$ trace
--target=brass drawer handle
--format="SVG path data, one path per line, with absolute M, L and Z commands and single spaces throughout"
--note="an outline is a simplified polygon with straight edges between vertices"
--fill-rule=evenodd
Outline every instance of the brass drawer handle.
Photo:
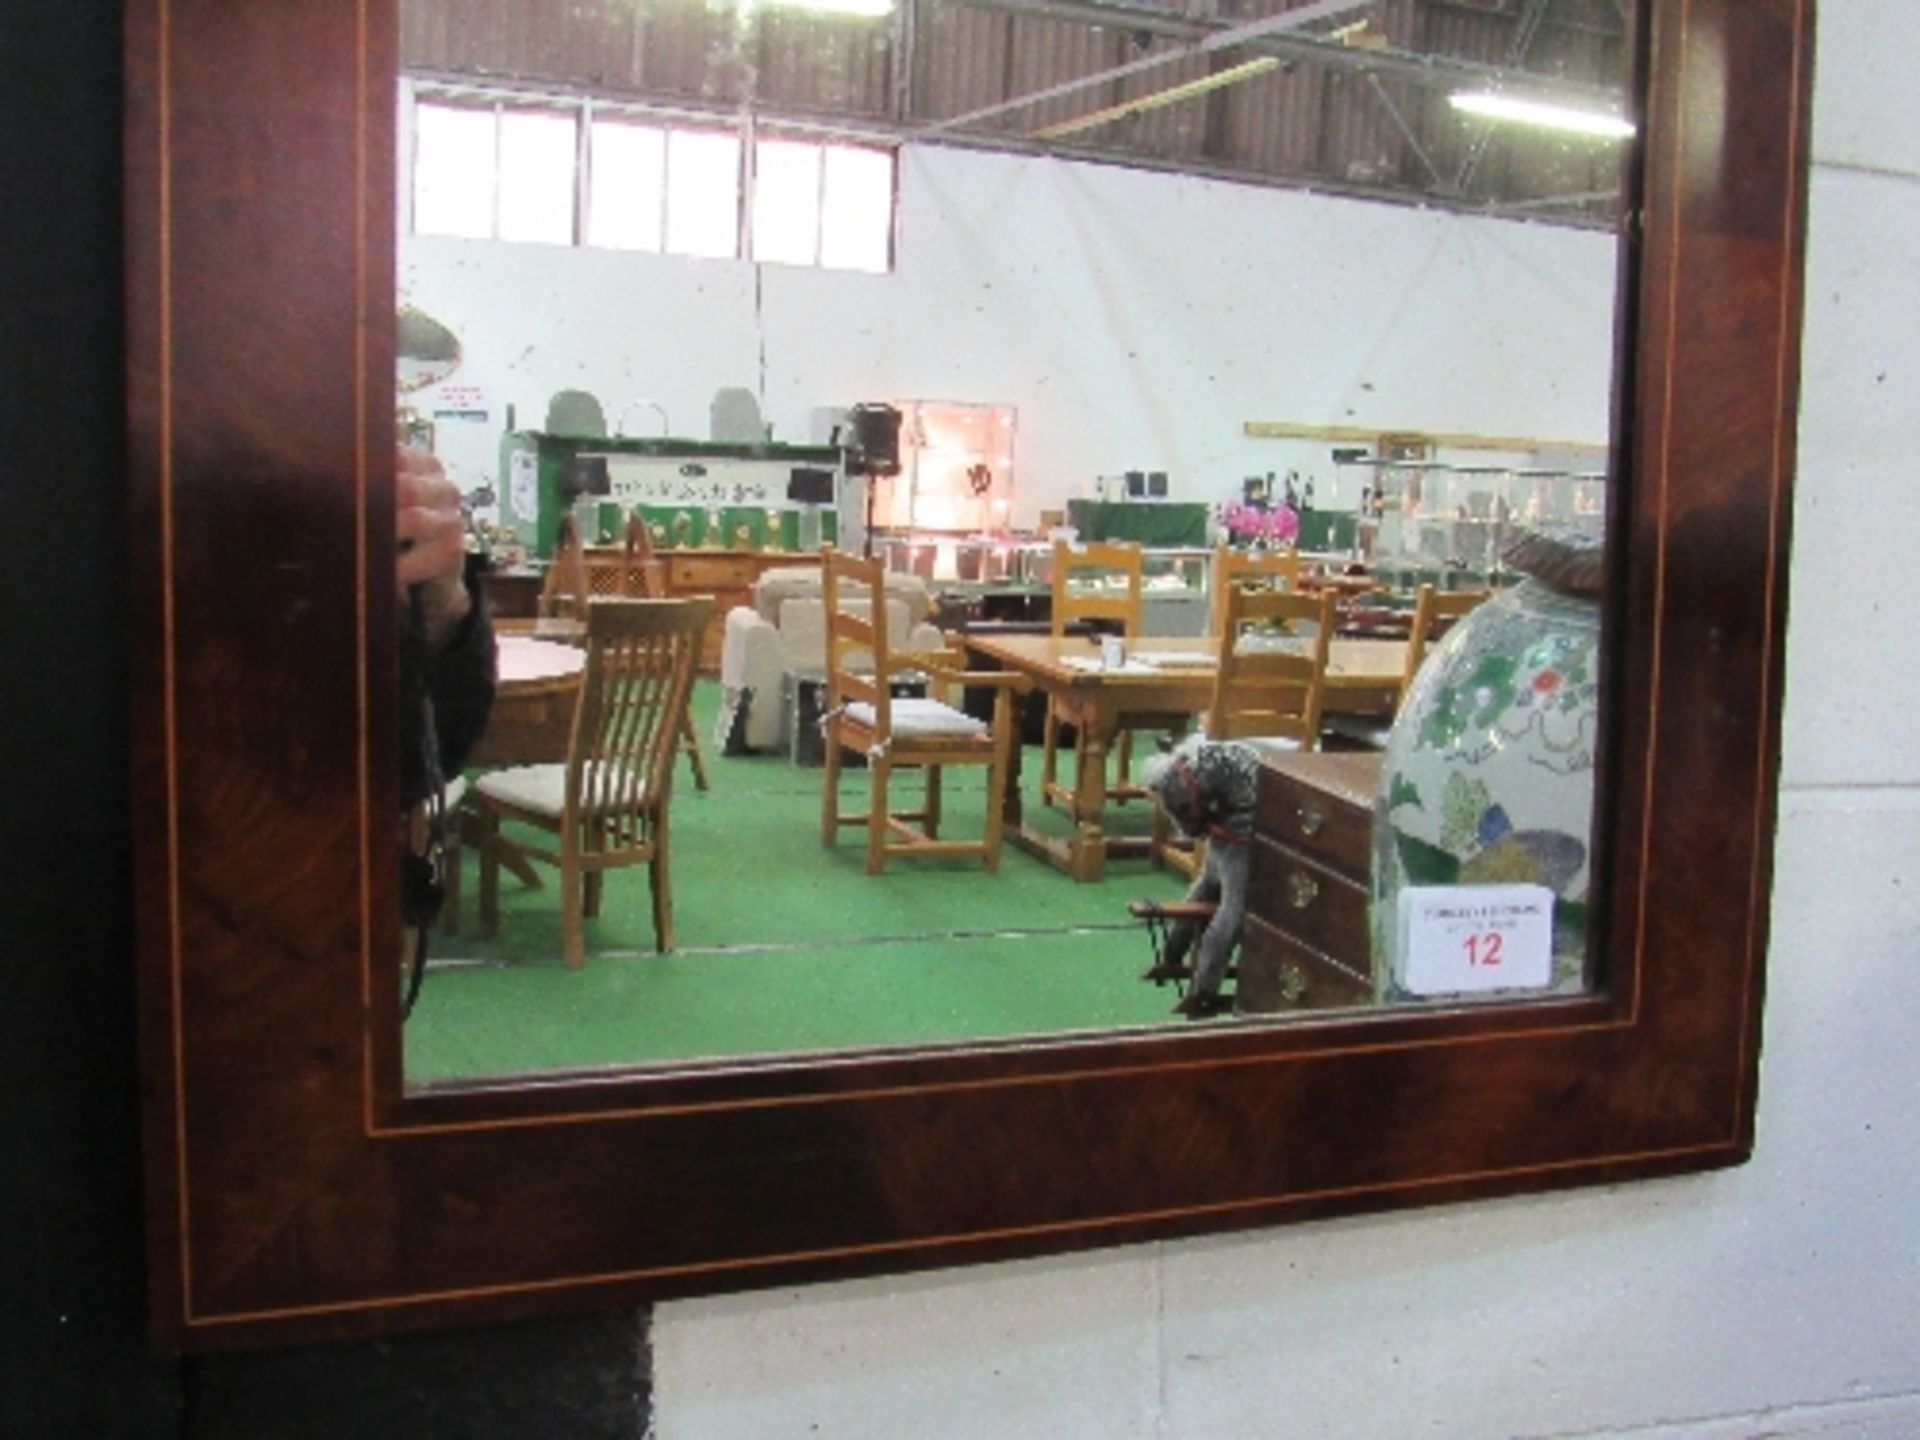
M 1318 807 L 1309 803 L 1298 808 L 1297 815 L 1300 833 L 1310 838 L 1318 834 L 1326 822 L 1326 814 Z
M 1288 873 L 1286 883 L 1286 893 L 1289 904 L 1296 910 L 1304 910 L 1313 904 L 1319 893 L 1318 883 L 1310 876 L 1297 871 Z
M 1296 1003 L 1305 995 L 1311 984 L 1305 972 L 1296 962 L 1288 961 L 1282 965 L 1279 974 L 1279 985 L 1283 998 L 1289 1003 Z

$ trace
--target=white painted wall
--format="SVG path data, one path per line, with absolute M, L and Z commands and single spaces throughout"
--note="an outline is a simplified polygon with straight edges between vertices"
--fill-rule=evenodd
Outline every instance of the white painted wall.
M 1910 0 L 1856 0 L 1826 6 L 1820 33 L 1784 768 L 1757 1158 L 1736 1172 L 940 1274 L 669 1305 L 656 1312 L 657 1440 L 944 1439 L 1256 1440 L 1634 1436 L 1718 1440 L 1767 1435 L 1909 1440 L 1920 1430 L 1920 879 L 1920 695 L 1906 537 L 1920 532 L 1911 435 L 1920 399 L 1920 130 L 1901 121 L 1920 47 Z
M 710 398 L 723 385 L 753 390 L 778 439 L 806 441 L 815 407 L 909 398 L 1006 403 L 1017 407 L 1016 523 L 1126 469 L 1167 469 L 1177 498 L 1215 500 L 1237 493 L 1243 476 L 1298 468 L 1324 506 L 1340 503 L 1327 446 L 1245 439 L 1242 422 L 1258 419 L 1605 442 L 1615 255 L 1610 236 L 1149 173 L 921 146 L 903 152 L 898 270 L 884 276 L 490 242 L 403 238 L 400 249 L 400 293 L 460 335 L 466 356 L 451 385 L 479 387 L 492 412 L 487 423 L 444 422 L 437 448 L 465 488 L 492 477 L 508 402 L 522 426 L 538 426 L 554 390 L 582 387 L 601 398 L 610 427 L 635 399 L 659 402 L 677 435 L 706 436 Z M 660 434 L 660 415 L 641 404 L 626 413 L 630 433 Z M 428 390 L 413 402 L 429 412 L 442 392 Z

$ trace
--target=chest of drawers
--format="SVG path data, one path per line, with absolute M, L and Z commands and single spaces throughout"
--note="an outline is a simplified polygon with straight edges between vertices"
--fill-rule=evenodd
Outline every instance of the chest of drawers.
M 1368 914 L 1374 793 L 1382 759 L 1377 752 L 1336 752 L 1278 756 L 1265 763 L 1260 777 L 1250 874 L 1249 906 L 1238 969 L 1238 1009 L 1250 1013 L 1341 1008 L 1371 1003 L 1374 996 Z

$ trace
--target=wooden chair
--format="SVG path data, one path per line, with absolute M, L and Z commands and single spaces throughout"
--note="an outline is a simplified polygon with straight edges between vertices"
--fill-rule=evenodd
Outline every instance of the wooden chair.
M 1303 750 L 1319 749 L 1324 683 L 1338 605 L 1332 590 L 1310 595 L 1241 582 L 1225 588 L 1217 666 L 1204 729 L 1209 740 L 1245 740 Z M 1204 840 L 1176 838 L 1165 815 L 1155 809 L 1150 853 L 1154 863 L 1192 876 L 1204 860 Z
M 1069 625 L 1075 621 L 1100 620 L 1119 622 L 1124 635 L 1131 639 L 1140 632 L 1144 575 L 1144 547 L 1134 542 L 1089 543 L 1077 546 L 1062 540 L 1054 541 L 1051 566 L 1051 630 L 1056 637 L 1064 635 Z M 1086 584 L 1087 580 L 1111 582 L 1116 577 L 1123 582 L 1123 589 L 1107 584 Z
M 590 546 L 581 543 L 571 514 L 560 517 L 552 556 L 540 595 L 540 614 L 552 618 L 584 619 L 586 603 L 595 598 L 664 598 L 664 576 L 652 548 L 650 533 L 640 516 L 630 517 L 622 545 Z
M 669 868 L 669 804 L 678 730 L 712 601 L 698 600 L 596 600 L 587 607 L 584 675 L 566 763 L 513 767 L 482 776 L 474 783 L 473 804 L 480 818 L 480 921 L 483 935 L 497 929 L 501 823 L 508 820 L 545 830 L 558 838 L 555 850 L 518 845 L 522 854 L 559 867 L 563 948 L 569 967 L 584 963 L 584 921 L 599 912 L 603 875 L 608 869 L 644 863 L 649 866 L 657 949 L 673 948 Z
M 537 610 L 541 617 L 584 620 L 586 605 L 591 593 L 587 575 L 584 551 L 573 516 L 563 513 L 558 522 L 553 553 L 544 576 Z
M 1228 593 L 1235 584 L 1262 581 L 1272 588 L 1298 591 L 1300 587 L 1301 556 L 1297 550 L 1248 550 L 1222 545 L 1215 548 L 1209 579 L 1209 636 L 1224 634 Z
M 1410 624 L 1407 650 L 1397 703 L 1403 703 L 1431 644 L 1451 624 L 1491 597 L 1491 590 L 1440 591 L 1431 583 L 1420 585 Z
M 824 744 L 822 844 L 831 847 L 844 826 L 863 826 L 867 833 L 866 873 L 880 874 L 889 855 L 979 856 L 990 873 L 998 868 L 1012 739 L 1010 690 L 1017 680 L 1005 672 L 963 672 L 953 652 L 896 652 L 889 646 L 883 564 L 827 549 L 823 550 L 823 596 L 826 630 L 826 691 L 822 720 Z M 979 840 L 940 839 L 942 767 L 968 764 L 988 766 L 984 832 Z M 993 719 L 982 722 L 931 693 L 925 698 L 898 697 L 892 692 L 902 677 L 925 678 L 932 689 L 944 691 L 955 685 L 992 688 Z M 866 756 L 870 796 L 863 814 L 842 813 L 839 795 L 843 750 Z M 894 810 L 890 798 L 895 772 L 909 767 L 924 770 L 925 796 L 920 810 Z M 860 587 L 858 598 L 842 600 L 841 586 Z
M 1075 545 L 1056 539 L 1052 550 L 1050 627 L 1053 637 L 1062 638 L 1073 624 L 1086 621 L 1117 622 L 1123 637 L 1132 642 L 1142 631 L 1144 548 L 1136 543 L 1118 542 Z M 1045 803 L 1071 804 L 1072 788 L 1059 784 L 1057 756 L 1062 719 L 1050 701 L 1043 721 L 1041 794 Z M 1145 792 L 1128 782 L 1131 753 L 1131 731 L 1124 729 L 1115 734 L 1113 749 L 1117 757 L 1117 776 L 1108 793 L 1116 801 L 1138 798 Z M 1117 576 L 1123 585 L 1110 584 Z
M 626 598 L 668 599 L 664 567 L 654 554 L 650 532 L 644 519 L 636 514 L 629 517 L 622 547 L 589 564 L 586 581 L 593 595 Z M 690 688 L 688 708 L 680 724 L 680 750 L 689 758 L 698 791 L 711 789 L 710 771 L 692 715 Z
M 628 520 L 622 544 L 618 546 L 587 547 L 584 552 L 586 589 L 589 597 L 634 598 L 667 598 L 664 571 L 653 550 L 651 535 L 643 518 L 633 514 Z
M 1236 584 L 1228 591 L 1215 680 L 1207 716 L 1207 735 L 1212 740 L 1253 739 L 1284 742 L 1303 751 L 1318 749 L 1323 689 L 1336 613 L 1336 597 L 1329 591 L 1313 596 Z M 1253 627 L 1277 627 L 1278 632 L 1260 633 Z
M 622 547 L 583 547 L 577 544 L 571 516 L 562 516 L 554 554 L 543 588 L 541 613 L 563 618 L 584 619 L 589 601 L 604 598 L 666 598 L 664 573 L 653 552 L 650 535 L 642 517 L 630 516 Z M 697 790 L 710 791 L 711 779 L 705 754 L 692 718 L 690 688 L 688 708 L 679 725 L 679 746 L 689 759 Z
M 1432 644 L 1450 624 L 1492 596 L 1491 590 L 1441 591 L 1431 584 L 1421 585 L 1410 617 L 1403 669 L 1394 699 L 1395 713 L 1386 717 L 1338 715 L 1329 718 L 1325 726 L 1327 736 L 1338 749 L 1385 750 L 1394 721 Z

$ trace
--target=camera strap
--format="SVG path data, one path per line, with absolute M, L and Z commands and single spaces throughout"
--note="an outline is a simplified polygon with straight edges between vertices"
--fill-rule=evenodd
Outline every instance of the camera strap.
M 402 701 L 418 706 L 422 794 L 418 813 L 408 826 L 401 867 L 401 921 L 412 936 L 411 958 L 401 1002 L 401 1020 L 409 1018 L 423 982 L 429 935 L 445 901 L 448 852 L 445 788 L 433 702 L 422 673 L 425 650 L 424 631 L 416 594 L 410 591 L 407 642 L 417 663 L 410 666 L 410 692 Z

